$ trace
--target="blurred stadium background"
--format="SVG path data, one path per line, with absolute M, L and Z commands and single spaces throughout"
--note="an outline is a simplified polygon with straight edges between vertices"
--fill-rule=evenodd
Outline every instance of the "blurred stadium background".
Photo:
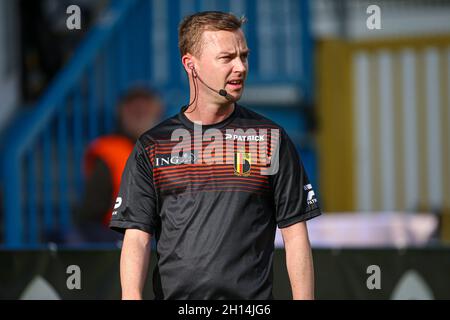
M 120 243 L 74 243 L 49 240 L 48 234 L 69 234 L 73 226 L 73 211 L 83 191 L 82 157 L 86 145 L 100 135 L 113 132 L 116 120 L 115 106 L 121 95 L 133 85 L 144 84 L 159 90 L 166 106 L 166 116 L 174 115 L 188 100 L 187 84 L 177 48 L 177 26 L 182 17 L 195 11 L 220 10 L 247 16 L 248 22 L 244 29 L 250 49 L 250 73 L 242 103 L 281 124 L 295 141 L 325 214 L 308 223 L 316 271 L 316 296 L 320 299 L 450 299 L 450 291 L 450 22 L 450 1 L 401 0 L 369 1 L 343 0 L 244 0 L 130 0 L 124 1 L 0 0 L 0 299 L 60 298 L 65 299 L 114 299 L 120 297 L 118 265 Z M 274 266 L 274 293 L 276 298 L 290 298 L 282 241 L 278 232 Z M 68 265 L 79 265 L 82 272 L 82 290 L 70 290 L 66 285 Z M 66 8 L 72 4 L 81 7 L 82 30 L 68 30 Z M 366 11 L 371 4 L 381 8 L 381 29 L 370 30 L 365 24 L 372 14 Z M 373 264 L 381 269 L 381 288 L 369 289 Z M 152 298 L 151 287 L 146 286 L 146 298 Z

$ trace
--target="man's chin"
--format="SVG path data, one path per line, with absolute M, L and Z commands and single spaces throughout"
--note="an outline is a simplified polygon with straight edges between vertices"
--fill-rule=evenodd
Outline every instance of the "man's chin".
M 233 98 L 233 101 L 237 101 L 240 100 L 241 96 L 242 96 L 242 92 L 231 92 L 227 93 Z

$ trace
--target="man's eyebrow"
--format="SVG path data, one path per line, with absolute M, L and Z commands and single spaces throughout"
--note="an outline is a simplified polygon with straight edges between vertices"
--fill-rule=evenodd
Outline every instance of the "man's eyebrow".
M 235 54 L 235 52 L 233 51 L 222 51 L 217 54 L 219 55 L 227 54 L 230 55 Z
M 219 55 L 227 54 L 229 55 L 233 55 L 237 53 L 234 51 L 222 51 L 217 54 Z M 247 54 L 251 51 L 248 49 L 244 50 L 242 50 L 243 55 L 244 54 Z

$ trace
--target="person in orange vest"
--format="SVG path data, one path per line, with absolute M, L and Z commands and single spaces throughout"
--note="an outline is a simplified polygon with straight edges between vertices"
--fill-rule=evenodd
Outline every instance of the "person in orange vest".
M 127 92 L 118 105 L 118 112 L 119 128 L 117 133 L 99 137 L 91 142 L 84 155 L 84 167 L 86 182 L 84 195 L 76 216 L 79 236 L 83 242 L 104 242 L 120 240 L 115 233 L 110 231 L 108 227 L 114 205 L 119 189 L 123 169 L 136 141 L 140 135 L 151 128 L 160 121 L 164 109 L 161 101 L 156 92 L 142 88 L 134 88 Z

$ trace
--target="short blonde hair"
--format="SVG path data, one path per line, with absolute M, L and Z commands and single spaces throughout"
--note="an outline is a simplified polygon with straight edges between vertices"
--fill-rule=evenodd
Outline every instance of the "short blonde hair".
M 201 53 L 201 37 L 204 31 L 218 31 L 222 30 L 233 31 L 240 29 L 241 27 L 246 21 L 245 17 L 238 18 L 234 15 L 230 13 L 226 13 L 218 11 L 205 11 L 185 17 L 180 24 L 179 29 L 179 35 L 178 44 L 181 57 L 188 53 L 198 57 Z

